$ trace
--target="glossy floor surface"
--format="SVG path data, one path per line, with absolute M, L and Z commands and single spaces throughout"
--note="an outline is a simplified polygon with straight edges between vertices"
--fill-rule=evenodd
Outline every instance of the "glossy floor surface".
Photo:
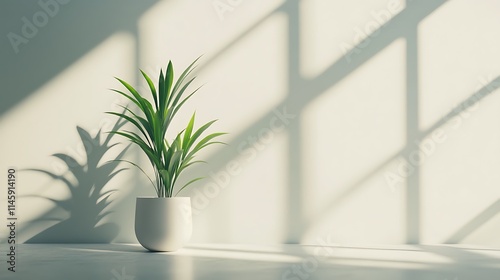
M 75 280 L 86 279 L 120 280 L 163 279 L 196 280 L 201 279 L 233 279 L 237 280 L 250 279 L 287 279 L 291 280 L 310 279 L 368 279 L 372 280 L 413 279 L 445 280 L 486 279 L 500 279 L 500 250 L 462 246 L 388 246 L 358 247 L 287 245 L 265 246 L 237 245 L 191 245 L 177 252 L 165 253 L 149 253 L 138 245 L 118 244 L 75 244 L 51 245 L 25 244 L 18 247 L 15 273 L 7 271 L 5 252 L 2 248 L 0 279 L 44 280 L 53 279 Z M 7 244 L 1 244 L 5 249 Z

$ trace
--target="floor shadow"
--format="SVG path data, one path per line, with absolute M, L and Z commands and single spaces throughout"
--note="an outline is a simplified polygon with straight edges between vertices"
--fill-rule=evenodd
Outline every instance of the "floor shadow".
M 104 162 L 104 158 L 108 151 L 119 143 L 110 144 L 114 134 L 107 134 L 102 142 L 101 135 L 105 135 L 100 131 L 93 137 L 89 132 L 80 127 L 76 127 L 85 151 L 85 163 L 81 164 L 73 157 L 67 154 L 57 153 L 52 156 L 65 163 L 68 171 L 61 175 L 55 173 L 49 170 L 36 168 L 23 170 L 45 174 L 54 180 L 61 182 L 67 187 L 71 194 L 69 198 L 62 200 L 37 195 L 21 197 L 24 199 L 28 197 L 45 199 L 54 203 L 56 208 L 64 210 L 70 217 L 40 232 L 28 239 L 25 243 L 109 243 L 120 233 L 117 225 L 104 219 L 110 212 L 109 207 L 113 200 L 112 195 L 116 190 L 104 190 L 104 188 L 111 179 L 126 168 L 117 168 L 128 147 L 121 150 L 118 155 L 111 160 Z M 29 222 L 30 225 L 48 221 L 45 215 L 36 220 Z M 113 131 L 119 128 L 126 123 L 120 118 L 114 125 Z
M 451 247 L 439 245 L 416 245 L 417 248 L 419 248 L 423 251 L 434 253 L 438 255 L 444 256 L 450 259 L 454 262 L 461 263 L 461 265 L 465 267 L 474 265 L 479 264 L 483 266 L 498 266 L 498 260 L 494 258 L 491 258 L 486 254 L 480 250 Z
M 54 270 L 63 277 L 75 271 L 81 272 L 73 275 L 72 279 L 101 279 L 103 275 L 109 275 L 108 279 L 112 277 L 111 271 L 122 272 L 121 276 L 116 273 L 116 279 L 233 279 L 243 280 L 264 279 L 361 279 L 380 280 L 409 279 L 428 280 L 456 280 L 461 279 L 490 280 L 497 279 L 499 274 L 498 254 L 478 256 L 463 254 L 459 251 L 447 250 L 446 255 L 438 253 L 439 248 L 428 250 L 422 249 L 422 253 L 432 256 L 437 254 L 437 259 L 424 257 L 418 252 L 381 252 L 381 254 L 366 254 L 361 250 L 353 250 L 329 257 L 328 251 L 317 254 L 292 254 L 275 256 L 235 250 L 230 252 L 217 251 L 212 249 L 190 250 L 189 248 L 170 253 L 138 253 L 135 248 L 128 246 L 103 245 L 99 246 L 71 245 L 22 245 L 20 249 L 26 252 L 32 252 L 24 257 L 24 263 L 35 264 L 46 258 L 58 260 L 50 265 L 30 265 L 25 268 L 27 279 L 54 279 Z M 82 268 L 83 262 L 93 269 Z M 452 258 L 458 253 L 459 258 Z

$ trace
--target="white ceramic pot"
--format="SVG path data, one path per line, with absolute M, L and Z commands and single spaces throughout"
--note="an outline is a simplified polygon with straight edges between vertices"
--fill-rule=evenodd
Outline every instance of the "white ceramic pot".
M 189 197 L 175 197 L 169 198 L 147 197 L 137 197 L 136 202 L 135 229 L 136 237 L 142 246 L 151 251 L 174 251 L 184 246 L 190 240 L 192 233 L 192 225 L 191 202 Z

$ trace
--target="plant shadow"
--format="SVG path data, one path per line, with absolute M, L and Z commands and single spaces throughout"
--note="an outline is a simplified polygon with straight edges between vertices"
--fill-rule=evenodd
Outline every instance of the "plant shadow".
M 107 134 L 103 141 L 101 139 L 102 129 L 98 131 L 94 137 L 86 130 L 77 125 L 77 130 L 85 151 L 86 163 L 80 164 L 73 156 L 62 153 L 58 153 L 51 155 L 63 162 L 68 170 L 60 175 L 48 170 L 32 168 L 24 170 L 44 174 L 56 181 L 62 182 L 71 194 L 68 199 L 58 199 L 38 195 L 24 196 L 46 199 L 55 204 L 55 208 L 61 209 L 68 213 L 69 217 L 47 228 L 28 239 L 25 243 L 109 243 L 119 234 L 119 227 L 114 223 L 106 221 L 105 217 L 112 212 L 108 208 L 113 201 L 112 194 L 118 190 L 104 190 L 104 188 L 115 176 L 127 168 L 118 168 L 120 162 L 129 146 L 125 147 L 111 160 L 101 163 L 108 151 L 119 143 L 110 144 L 114 134 Z M 44 215 L 38 219 L 31 221 L 32 224 L 52 220 L 48 215 Z M 126 123 L 119 118 L 112 129 L 118 129 Z

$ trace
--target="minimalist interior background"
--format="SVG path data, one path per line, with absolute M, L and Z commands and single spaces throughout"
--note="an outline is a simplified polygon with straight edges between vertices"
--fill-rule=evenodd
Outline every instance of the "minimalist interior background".
M 207 178 L 183 194 L 192 197 L 195 227 L 192 242 L 341 244 L 462 243 L 500 247 L 500 128 L 500 58 L 498 33 L 500 1 L 436 1 L 358 0 L 354 1 L 294 0 L 117 1 L 41 0 L 37 2 L 3 1 L 0 10 L 0 77 L 2 86 L 0 108 L 0 180 L 4 183 L 8 167 L 18 168 L 20 240 L 35 242 L 136 242 L 133 229 L 135 196 L 155 194 L 139 171 L 124 165 L 106 165 L 107 161 L 121 157 L 128 144 L 120 139 L 107 139 L 105 132 L 119 121 L 103 113 L 127 103 L 107 89 L 119 87 L 113 76 L 121 77 L 144 89 L 137 68 L 154 75 L 172 59 L 178 73 L 198 56 L 204 54 L 196 73 L 203 89 L 182 112 L 174 130 L 183 126 L 195 109 L 200 122 L 219 118 L 214 130 L 227 131 L 226 146 L 213 147 L 200 156 L 210 164 L 192 169 L 187 177 L 207 174 Z M 131 146 L 124 157 L 147 163 L 137 149 Z M 2 206 L 6 200 L 6 190 L 0 192 Z M 7 231 L 1 227 L 2 242 Z

